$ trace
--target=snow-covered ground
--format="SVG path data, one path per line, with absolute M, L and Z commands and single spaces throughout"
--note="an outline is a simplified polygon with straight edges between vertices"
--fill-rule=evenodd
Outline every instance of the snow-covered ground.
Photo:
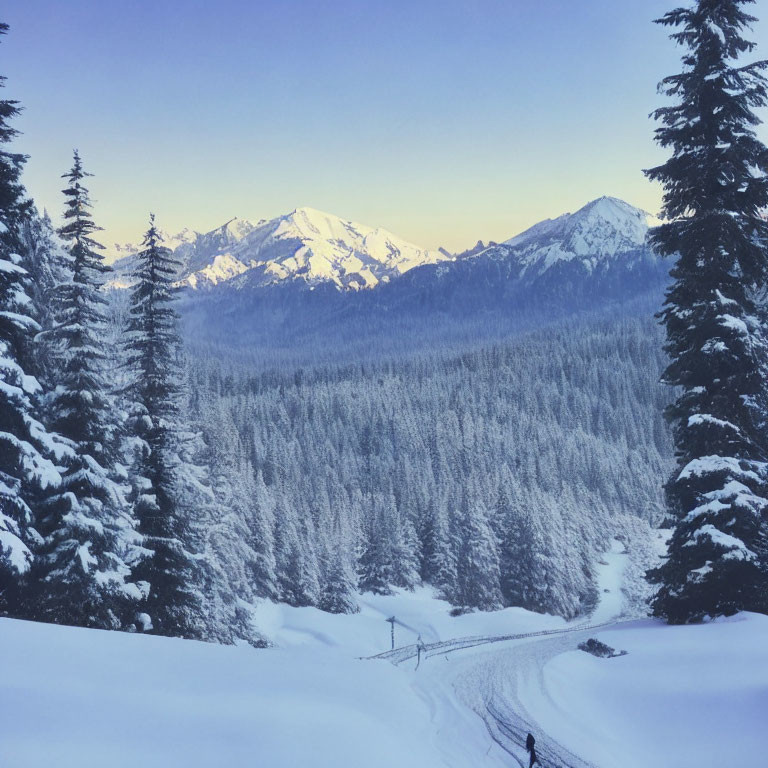
M 64 627 L 0 619 L 0 764 L 4 768 L 162 766 L 239 766 L 340 768 L 390 766 L 429 768 L 447 765 L 469 768 L 479 749 L 488 746 L 483 724 L 469 711 L 465 712 L 470 749 L 466 760 L 443 755 L 428 701 L 416 689 L 412 670 L 357 658 L 390 648 L 390 624 L 384 620 L 394 613 L 403 624 L 396 625 L 396 642 L 412 642 L 421 631 L 425 641 L 481 632 L 495 633 L 565 625 L 561 618 L 535 616 L 520 609 L 450 618 L 447 605 L 426 589 L 391 597 L 361 596 L 361 612 L 353 616 L 333 616 L 311 608 L 299 609 L 264 603 L 258 612 L 259 625 L 280 647 L 264 650 Z
M 738 766 L 764 766 L 768 743 L 764 723 L 768 707 L 768 618 L 750 614 L 695 627 L 669 627 L 648 620 L 626 621 L 604 630 L 587 631 L 560 619 L 516 609 L 451 618 L 447 606 L 426 589 L 387 597 L 361 596 L 359 615 L 333 617 L 311 608 L 297 609 L 265 603 L 257 610 L 257 623 L 278 647 L 263 650 L 0 620 L 0 763 L 4 768 L 162 766 L 362 767 L 461 768 L 523 764 L 524 754 L 515 743 L 517 730 L 533 729 L 548 765 L 618 768 Z M 418 671 L 413 658 L 399 665 L 359 659 L 389 649 L 391 615 L 395 615 L 397 645 L 470 637 L 571 628 L 565 634 L 479 646 L 422 659 Z M 608 621 L 622 613 L 621 576 L 627 557 L 616 543 L 600 565 L 601 604 L 592 620 Z M 591 635 L 629 654 L 602 660 L 576 650 L 577 643 Z
M 416 766 L 434 768 L 444 765 L 433 747 L 431 719 L 427 706 L 414 692 L 408 674 L 383 663 L 362 662 L 338 650 L 311 643 L 303 648 L 256 650 L 249 647 L 219 647 L 202 643 L 0 620 L 0 764 L 5 768 L 153 768 L 241 766 L 342 768 L 346 766 Z
M 568 627 L 563 618 L 537 614 L 518 608 L 486 613 L 471 613 L 456 617 L 450 617 L 451 606 L 444 601 L 437 599 L 430 588 L 422 588 L 411 592 L 401 591 L 392 596 L 363 595 L 358 598 L 360 613 L 340 616 L 325 613 L 315 608 L 298 608 L 266 602 L 259 605 L 256 614 L 256 622 L 262 633 L 281 648 L 320 647 L 339 650 L 346 656 L 369 657 L 390 649 L 391 645 L 391 625 L 385 620 L 394 615 L 396 619 L 395 642 L 397 646 L 414 644 L 420 635 L 423 642 L 428 643 L 474 635 L 494 635 L 531 632 Z
M 540 692 L 528 708 L 553 736 L 583 757 L 600 767 L 642 768 L 668 766 L 678 768 L 711 768 L 730 766 L 757 768 L 768 765 L 768 617 L 754 614 L 744 614 L 707 625 L 670 627 L 642 620 L 596 635 L 605 643 L 628 652 L 627 656 L 605 660 L 575 650 L 560 654 L 545 664 Z

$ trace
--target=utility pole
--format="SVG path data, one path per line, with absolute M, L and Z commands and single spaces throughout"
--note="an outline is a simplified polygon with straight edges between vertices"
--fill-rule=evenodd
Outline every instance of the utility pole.
M 395 646 L 395 641 L 394 628 L 396 620 L 394 615 L 389 618 L 385 620 L 391 624 L 391 649 L 394 650 Z

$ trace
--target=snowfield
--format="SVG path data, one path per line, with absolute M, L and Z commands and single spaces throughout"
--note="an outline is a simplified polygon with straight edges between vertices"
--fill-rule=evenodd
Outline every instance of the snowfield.
M 450 617 L 448 605 L 426 589 L 385 597 L 360 595 L 360 614 L 337 616 L 265 602 L 257 606 L 256 622 L 277 646 L 266 651 L 0 619 L 0 746 L 3 768 L 162 766 L 215 766 L 413 768 L 528 765 L 518 739 L 532 729 L 546 766 L 613 768 L 763 766 L 768 745 L 764 722 L 768 708 L 768 617 L 746 614 L 701 626 L 671 627 L 649 620 L 620 621 L 604 630 L 586 630 L 555 617 L 515 609 Z M 389 650 L 391 615 L 395 615 L 397 645 L 453 639 L 568 629 L 562 634 L 471 647 L 402 664 L 358 658 Z M 618 619 L 621 609 L 620 584 L 626 556 L 616 544 L 599 567 L 604 599 L 591 621 Z M 601 660 L 576 649 L 579 642 L 593 636 L 629 655 Z
M 260 766 L 365 766 L 416 765 L 429 768 L 443 765 L 433 745 L 429 708 L 413 691 L 408 674 L 385 664 L 368 663 L 322 646 L 257 651 L 249 647 L 224 647 L 195 642 L 2 620 L 0 624 L 0 653 L 4 662 L 0 689 L 0 763 L 5 768 L 94 768 Z
M 768 765 L 768 616 L 743 614 L 706 625 L 671 627 L 649 621 L 639 621 L 596 635 L 599 639 L 613 647 L 628 651 L 628 656 L 606 660 L 575 651 L 564 652 L 545 664 L 541 689 L 532 693 L 529 710 L 540 722 L 546 722 L 549 733 L 597 766 L 698 768 L 724 766 L 756 767 Z

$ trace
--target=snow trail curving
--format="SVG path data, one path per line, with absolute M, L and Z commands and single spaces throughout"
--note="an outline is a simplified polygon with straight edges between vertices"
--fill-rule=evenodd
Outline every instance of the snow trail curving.
M 510 759 L 523 768 L 529 764 L 524 742 L 529 731 L 535 735 L 537 752 L 542 768 L 594 768 L 593 764 L 573 753 L 542 727 L 544 720 L 550 730 L 555 722 L 557 734 L 568 734 L 570 714 L 558 706 L 556 693 L 548 689 L 543 671 L 546 664 L 558 655 L 575 649 L 598 629 L 603 630 L 632 622 L 620 620 L 623 610 L 622 583 L 626 562 L 625 547 L 614 540 L 598 567 L 599 604 L 587 621 L 559 629 L 525 633 L 466 637 L 425 644 L 422 649 L 420 671 L 414 676 L 414 687 L 429 703 L 443 740 L 447 764 L 451 765 L 450 754 L 461 754 L 462 728 L 457 726 L 460 709 L 469 710 L 480 718 L 491 741 L 485 760 L 486 765 L 510 765 Z M 418 658 L 418 647 L 414 644 L 370 657 L 400 665 Z

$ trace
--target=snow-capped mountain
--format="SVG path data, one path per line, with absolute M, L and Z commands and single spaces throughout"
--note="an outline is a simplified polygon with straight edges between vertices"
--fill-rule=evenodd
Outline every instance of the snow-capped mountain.
M 109 281 L 111 287 L 123 288 L 129 286 L 132 281 L 131 274 L 135 265 L 135 255 L 141 248 L 141 244 L 131 243 L 122 244 L 116 242 L 107 251 L 106 260 L 111 263 L 115 272 Z M 161 230 L 160 232 L 164 245 L 174 251 L 186 247 L 191 247 L 200 235 L 192 230 L 185 228 L 180 233 L 172 234 Z
M 659 223 L 652 215 L 621 200 L 611 197 L 603 197 L 589 203 L 573 214 L 567 213 L 556 218 L 543 221 L 505 242 L 486 250 L 482 254 L 513 258 L 520 265 L 523 275 L 540 275 L 559 262 L 577 262 L 589 273 L 604 262 L 625 254 L 636 253 L 647 249 L 646 240 L 649 229 Z
M 403 278 L 393 290 L 403 295 L 411 294 L 423 306 L 445 307 L 449 296 L 451 306 L 486 310 L 495 306 L 506 312 L 544 311 L 554 313 L 589 307 L 596 301 L 623 302 L 647 290 L 655 290 L 666 282 L 669 264 L 654 253 L 647 241 L 648 230 L 657 223 L 651 215 L 619 199 L 604 196 L 587 204 L 576 212 L 543 221 L 502 243 L 474 249 L 447 263 L 415 269 Z M 402 296 L 397 299 L 402 307 Z
M 367 348 L 409 350 L 438 334 L 448 339 L 452 334 L 501 337 L 519 327 L 537 328 L 564 317 L 603 311 L 635 311 L 632 307 L 659 307 L 671 264 L 654 253 L 645 239 L 653 220 L 647 213 L 619 200 L 603 197 L 574 212 L 541 223 L 502 244 L 479 245 L 460 255 L 427 252 L 407 245 L 380 230 L 372 230 L 306 209 L 260 224 L 231 247 L 208 255 L 207 266 L 182 276 L 187 285 L 210 289 L 189 291 L 184 313 L 191 333 L 201 339 L 293 351 L 338 344 L 362 354 Z M 338 290 L 364 287 L 371 290 Z
M 418 266 L 446 261 L 451 257 L 441 252 L 425 250 L 403 240 L 385 230 L 344 220 L 305 206 L 281 217 L 255 224 L 237 218 L 206 234 L 186 232 L 166 242 L 181 265 L 178 277 L 179 283 L 194 289 L 208 288 L 247 274 L 246 284 L 251 287 L 260 287 L 298 279 L 311 286 L 321 283 L 330 283 L 341 289 L 356 290 L 375 287 Z M 112 283 L 124 285 L 133 265 L 133 255 L 127 255 L 115 262 L 116 278 Z
M 175 259 L 180 263 L 178 277 L 181 282 L 187 280 L 195 273 L 201 273 L 201 279 L 210 284 L 215 284 L 221 280 L 241 273 L 245 267 L 231 256 L 231 252 L 245 236 L 254 230 L 255 226 L 249 221 L 235 218 L 208 233 L 202 233 L 186 228 L 174 235 L 161 231 L 163 245 L 173 251 Z M 114 287 L 123 287 L 130 285 L 136 262 L 136 255 L 142 246 L 134 244 L 115 244 L 110 253 L 114 274 L 109 284 Z

